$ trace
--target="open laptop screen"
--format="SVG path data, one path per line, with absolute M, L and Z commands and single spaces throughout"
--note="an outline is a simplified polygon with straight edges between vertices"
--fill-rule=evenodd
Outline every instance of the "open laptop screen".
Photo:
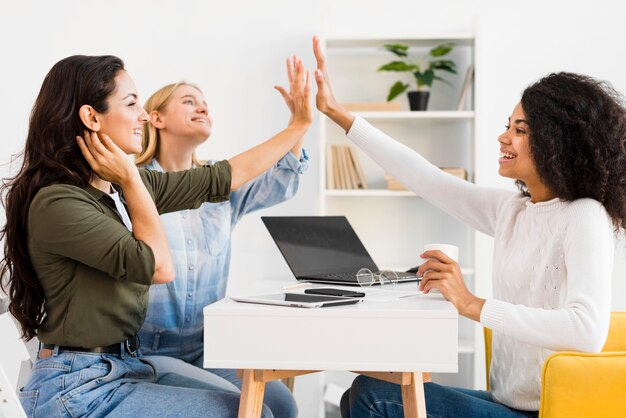
M 373 271 L 378 271 L 377 267 L 346 218 L 342 216 L 316 216 L 312 217 L 261 217 L 264 223 L 293 273 L 296 277 L 334 273 L 355 273 L 361 268 L 366 267 Z

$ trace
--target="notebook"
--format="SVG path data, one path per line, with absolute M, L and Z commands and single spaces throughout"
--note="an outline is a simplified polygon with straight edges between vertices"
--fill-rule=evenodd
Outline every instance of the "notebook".
M 312 216 L 310 217 L 261 217 L 262 220 L 297 280 L 318 283 L 353 286 L 360 286 L 355 275 L 362 268 L 367 268 L 375 273 L 379 273 L 379 269 L 352 228 L 345 216 Z M 399 282 L 418 281 L 415 272 L 396 272 Z

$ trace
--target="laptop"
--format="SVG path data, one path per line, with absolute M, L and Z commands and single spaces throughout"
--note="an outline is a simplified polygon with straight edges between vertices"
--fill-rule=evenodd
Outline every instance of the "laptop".
M 297 280 L 318 283 L 351 286 L 359 286 L 356 275 L 361 268 L 367 268 L 376 273 L 380 273 L 378 268 L 351 226 L 345 216 L 278 217 L 266 217 L 261 218 L 284 258 Z M 413 272 L 396 272 L 399 282 L 418 281 L 414 270 Z

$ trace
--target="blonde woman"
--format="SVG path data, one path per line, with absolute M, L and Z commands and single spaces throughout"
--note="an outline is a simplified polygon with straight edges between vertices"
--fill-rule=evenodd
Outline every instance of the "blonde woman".
M 169 242 L 176 270 L 176 279 L 167 285 L 151 288 L 147 317 L 140 333 L 143 353 L 150 356 L 160 367 L 190 376 L 238 392 L 242 384 L 234 370 L 203 370 L 203 307 L 224 297 L 227 283 L 231 253 L 231 232 L 242 216 L 252 211 L 272 206 L 290 198 L 296 193 L 302 172 L 307 169 L 307 158 L 300 141 L 270 169 L 232 194 L 229 201 L 220 203 L 205 203 L 198 209 L 167 214 L 161 217 Z M 150 169 L 167 172 L 184 170 L 204 164 L 197 159 L 195 149 L 211 136 L 212 120 L 202 91 L 193 84 L 182 82 L 163 86 L 146 101 L 145 108 L 151 119 L 144 132 L 143 149 L 135 163 Z M 266 385 L 265 403 L 272 411 L 275 417 L 294 417 L 298 414 L 295 401 L 284 384 L 277 380 Z M 283 88 L 277 87 L 292 111 L 293 99 Z M 295 62 L 288 61 L 288 77 L 292 80 Z

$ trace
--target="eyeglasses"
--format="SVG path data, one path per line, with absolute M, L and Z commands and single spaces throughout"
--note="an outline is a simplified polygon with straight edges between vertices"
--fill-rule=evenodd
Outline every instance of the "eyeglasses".
M 396 272 L 390 271 L 383 271 L 379 273 L 373 273 L 370 269 L 366 268 L 361 268 L 356 275 L 357 281 L 361 287 L 369 287 L 377 283 L 381 285 L 390 285 L 395 286 L 398 282 L 398 276 Z

